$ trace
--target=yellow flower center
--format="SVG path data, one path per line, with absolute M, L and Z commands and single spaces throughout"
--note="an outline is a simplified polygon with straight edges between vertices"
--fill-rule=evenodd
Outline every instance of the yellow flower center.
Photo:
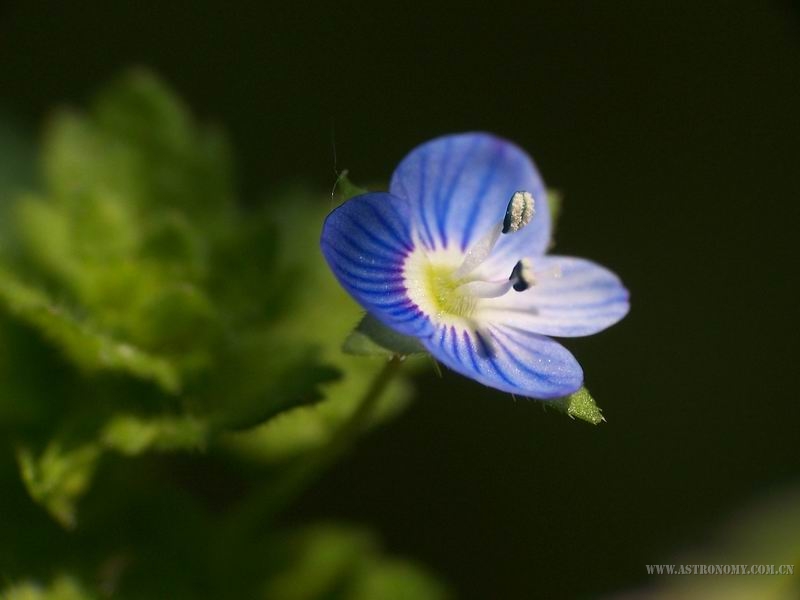
M 428 264 L 424 269 L 425 273 L 423 278 L 424 284 L 427 288 L 427 295 L 435 307 L 435 313 L 441 316 L 446 315 L 467 318 L 473 314 L 478 299 L 471 295 L 458 290 L 459 286 L 467 282 L 469 278 L 458 279 L 454 277 L 455 268 L 449 265 L 442 265 Z
M 463 288 L 459 289 L 464 283 L 473 280 L 473 276 L 456 277 L 455 273 L 463 259 L 463 254 L 457 251 L 440 250 L 428 253 L 421 249 L 417 249 L 407 257 L 404 267 L 404 278 L 409 297 L 421 310 L 436 321 L 448 324 L 463 323 L 463 319 L 469 319 L 474 313 L 480 300 Z

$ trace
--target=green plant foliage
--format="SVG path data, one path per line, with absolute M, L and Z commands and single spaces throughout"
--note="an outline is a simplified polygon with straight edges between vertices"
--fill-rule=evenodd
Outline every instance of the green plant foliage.
M 175 392 L 180 388 L 180 376 L 174 366 L 166 359 L 152 355 L 126 342 L 116 340 L 93 327 L 90 323 L 81 321 L 66 308 L 57 304 L 47 297 L 44 291 L 26 285 L 4 270 L 0 268 L 0 304 L 9 315 L 35 328 L 47 339 L 58 346 L 78 367 L 91 371 L 105 369 L 123 371 L 131 375 L 156 382 L 166 391 Z
M 370 534 L 333 526 L 294 532 L 277 530 L 267 509 L 295 472 L 316 473 L 320 465 L 311 462 L 339 432 L 361 431 L 347 426 L 385 361 L 344 356 L 340 342 L 363 315 L 332 278 L 318 249 L 318 234 L 331 203 L 303 187 L 269 193 L 262 206 L 245 210 L 235 197 L 230 152 L 220 131 L 196 123 L 184 105 L 150 73 L 134 70 L 101 90 L 87 111 L 59 110 L 48 121 L 38 155 L 23 134 L 0 118 L 0 449 L 0 599 L 73 600 L 106 597 L 132 598 L 279 597 L 327 598 L 342 585 L 350 597 L 397 598 L 396 590 L 408 590 L 404 597 L 438 598 L 440 587 L 430 575 L 408 563 L 383 556 Z M 398 413 L 411 395 L 404 374 L 395 377 L 365 424 L 376 424 Z M 357 193 L 355 186 L 343 181 L 339 192 Z
M 72 528 L 76 525 L 75 502 L 88 488 L 97 465 L 100 449 L 97 445 L 90 443 L 71 449 L 64 449 L 59 442 L 54 439 L 39 456 L 35 456 L 31 450 L 26 447 L 20 447 L 18 451 L 18 460 L 22 478 L 32 498 L 44 506 L 63 526 Z
M 44 190 L 21 198 L 16 210 L 17 224 L 28 265 L 44 280 L 89 317 L 93 327 L 138 348 L 167 357 L 184 378 L 210 361 L 209 346 L 218 332 L 218 311 L 207 285 L 216 240 L 236 225 L 226 146 L 216 134 L 194 126 L 180 104 L 150 75 L 136 72 L 101 93 L 89 115 L 61 111 L 49 122 L 42 151 Z M 173 393 L 180 382 L 164 382 L 166 390 Z
M 29 136 L 8 117 L 0 112 L 0 203 L 0 252 L 9 252 L 13 248 L 15 236 L 13 221 L 10 217 L 11 209 L 14 205 L 14 198 L 21 191 L 32 186 L 35 181 L 34 157 L 35 153 L 34 146 Z
M 0 485 L 0 600 L 80 600 L 94 598 L 276 598 L 282 600 L 430 600 L 449 597 L 448 590 L 422 567 L 385 554 L 369 531 L 333 524 L 290 530 L 279 528 L 275 514 L 348 448 L 357 434 L 398 414 L 411 398 L 409 375 L 428 361 L 386 361 L 391 357 L 425 353 L 417 341 L 387 330 L 361 310 L 335 280 L 319 252 L 319 231 L 332 206 L 364 191 L 341 174 L 331 200 L 301 186 L 272 190 L 261 205 L 246 210 L 236 197 L 231 153 L 222 133 L 195 121 L 185 106 L 152 74 L 136 69 L 101 90 L 87 110 L 60 109 L 49 118 L 38 149 L 19 129 L 0 117 Z M 554 403 L 570 416 L 596 423 L 603 418 L 587 391 Z
M 318 238 L 325 217 L 333 205 L 314 203 L 308 195 L 289 190 L 284 194 L 294 200 L 280 202 L 282 209 L 277 217 L 278 229 L 293 232 L 285 239 L 279 258 L 287 271 L 292 273 L 299 284 L 294 297 L 293 311 L 283 314 L 277 329 L 280 333 L 318 348 L 323 362 L 336 368 L 347 376 L 323 386 L 324 400 L 315 404 L 286 412 L 256 428 L 227 436 L 225 441 L 229 448 L 257 460 L 273 462 L 313 450 L 327 443 L 342 424 L 352 414 L 361 398 L 385 362 L 385 355 L 370 359 L 342 353 L 342 342 L 363 317 L 363 312 L 340 286 L 319 255 Z M 400 377 L 392 381 L 370 420 L 373 425 L 379 423 L 400 412 L 410 399 L 411 389 L 407 379 Z M 411 372 L 419 365 L 411 361 L 404 368 L 405 372 Z M 351 185 L 346 189 L 352 194 L 360 192 L 359 188 Z M 301 222 L 309 227 L 297 227 Z
M 282 573 L 271 579 L 266 588 L 266 597 L 284 600 L 309 600 L 335 597 L 344 600 L 437 600 L 449 597 L 447 589 L 423 569 L 409 562 L 384 556 L 380 551 L 377 542 L 369 532 L 336 525 L 318 525 L 299 532 L 290 537 L 288 544 L 288 565 Z
M 11 212 L 16 221 L 20 253 L 7 252 L 0 266 L 0 312 L 35 331 L 83 373 L 64 394 L 97 396 L 96 377 L 106 371 L 154 383 L 158 389 L 141 389 L 148 400 L 126 404 L 123 417 L 106 407 L 97 412 L 110 421 L 105 428 L 95 427 L 92 434 L 103 437 L 99 448 L 137 454 L 150 447 L 203 447 L 219 432 L 257 425 L 281 412 L 320 398 L 317 384 L 337 378 L 338 370 L 320 363 L 314 339 L 306 343 L 276 329 L 280 308 L 291 304 L 287 298 L 295 289 L 280 283 L 293 279 L 292 266 L 278 266 L 275 220 L 266 212 L 254 220 L 236 206 L 231 182 L 229 152 L 220 133 L 197 126 L 183 107 L 152 75 L 137 70 L 102 91 L 88 114 L 62 110 L 49 121 L 42 149 L 42 189 L 19 195 Z M 53 470 L 32 468 L 37 462 L 24 453 L 31 477 L 26 478 L 34 498 L 42 500 L 63 522 L 72 522 L 71 510 L 57 496 L 62 488 L 72 501 L 89 485 L 90 472 L 79 486 L 48 480 Z M 152 410 L 159 405 L 179 413 L 172 415 Z M 317 261 L 317 255 L 306 250 L 300 257 Z M 128 396 L 125 386 L 117 386 L 114 395 Z M 91 395 L 78 390 L 88 385 Z
M 45 587 L 37 583 L 29 582 L 15 585 L 0 593 L 0 600 L 91 600 L 97 597 L 87 592 L 84 587 L 71 577 L 62 575 L 53 580 L 49 586 Z
M 135 456 L 149 450 L 165 451 L 202 449 L 208 438 L 208 424 L 201 419 L 188 415 L 145 418 L 135 415 L 118 413 L 106 423 L 100 436 L 101 446 L 131 456 Z
M 368 356 L 389 356 L 398 355 L 405 356 L 417 354 L 423 354 L 427 351 L 416 338 L 400 334 L 386 327 L 371 315 L 367 314 L 345 340 L 343 347 L 343 351 L 349 354 Z

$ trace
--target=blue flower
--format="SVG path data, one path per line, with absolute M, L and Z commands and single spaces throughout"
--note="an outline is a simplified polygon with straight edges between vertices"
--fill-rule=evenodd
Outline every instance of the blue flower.
M 374 317 L 399 333 L 416 337 L 436 359 L 463 375 L 506 392 L 543 399 L 562 397 L 580 389 L 584 372 L 572 354 L 549 336 L 570 337 L 594 334 L 619 321 L 629 311 L 628 292 L 613 273 L 595 263 L 578 258 L 545 255 L 551 238 L 551 220 L 543 181 L 529 156 L 515 144 L 486 133 L 467 133 L 436 138 L 414 149 L 400 162 L 392 177 L 389 192 L 365 193 L 346 202 L 328 215 L 321 237 L 322 252 L 341 285 Z

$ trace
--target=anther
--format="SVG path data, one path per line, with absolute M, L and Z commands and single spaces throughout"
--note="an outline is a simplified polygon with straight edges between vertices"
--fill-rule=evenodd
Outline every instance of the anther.
M 504 234 L 516 232 L 529 223 L 534 216 L 535 202 L 531 193 L 526 191 L 517 191 L 513 195 L 508 204 L 503 222 L 502 234 Z
M 463 284 L 457 288 L 458 292 L 465 295 L 481 298 L 496 298 L 504 295 L 512 289 L 518 292 L 524 291 L 535 284 L 535 279 L 532 264 L 529 259 L 521 259 L 515 265 L 508 279 L 503 281 L 488 281 L 476 280 Z
M 503 221 L 495 224 L 469 248 L 463 262 L 453 275 L 457 278 L 463 277 L 471 272 L 487 258 L 498 241 L 501 234 L 510 234 L 518 231 L 528 224 L 532 219 L 534 214 L 534 199 L 531 193 L 524 191 L 519 191 L 514 193 L 507 206 Z
M 521 292 L 526 290 L 530 287 L 534 285 L 536 281 L 531 260 L 523 258 L 517 262 L 512 271 L 509 281 L 512 282 L 512 286 L 515 291 Z

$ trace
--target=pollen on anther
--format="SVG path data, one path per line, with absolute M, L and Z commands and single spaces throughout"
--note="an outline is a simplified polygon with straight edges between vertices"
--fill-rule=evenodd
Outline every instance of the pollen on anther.
M 529 223 L 533 217 L 534 213 L 534 199 L 531 193 L 526 191 L 517 191 L 513 195 L 508 204 L 503 223 L 502 233 L 506 234 L 518 231 Z

